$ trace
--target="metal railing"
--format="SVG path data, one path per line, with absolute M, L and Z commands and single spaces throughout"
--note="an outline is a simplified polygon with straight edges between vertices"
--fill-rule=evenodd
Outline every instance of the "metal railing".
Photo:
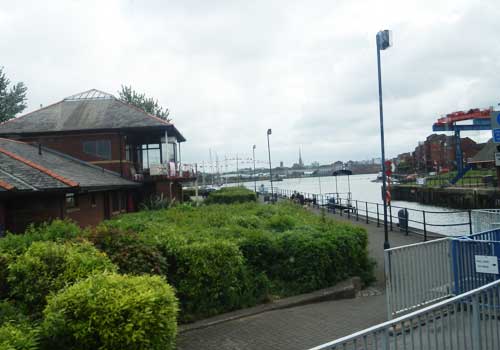
M 450 248 L 452 240 L 448 237 L 427 242 L 413 244 L 389 249 L 384 251 L 386 283 L 386 290 L 388 317 L 389 319 L 415 310 L 424 306 L 452 296 L 453 286 L 453 275 Z
M 393 205 L 388 206 L 388 223 L 390 231 L 397 229 L 405 234 L 412 233 L 421 234 L 425 242 L 429 238 L 436 238 L 443 235 L 452 235 L 457 236 L 473 233 L 473 210 L 460 210 L 434 211 L 415 209 Z M 275 188 L 274 191 L 280 198 L 290 198 L 294 195 L 300 195 L 304 197 L 305 203 L 310 203 L 317 207 L 325 207 L 329 212 L 368 223 L 375 223 L 380 227 L 383 223 L 383 204 L 372 202 L 352 199 L 348 193 L 346 198 L 341 196 L 345 193 L 330 193 L 320 194 L 297 191 L 285 189 Z M 407 219 L 401 220 L 399 211 L 405 211 L 409 214 Z M 403 221 L 403 225 L 399 224 Z
M 331 350 L 335 349 L 350 350 L 369 350 L 373 349 L 390 350 L 396 349 L 427 350 L 459 349 L 468 350 L 496 350 L 500 348 L 500 279 L 484 286 L 452 298 L 440 302 L 393 320 L 380 324 L 313 348 L 309 350 Z

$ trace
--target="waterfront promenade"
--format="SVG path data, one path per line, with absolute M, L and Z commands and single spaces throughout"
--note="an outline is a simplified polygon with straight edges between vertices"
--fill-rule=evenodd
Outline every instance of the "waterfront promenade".
M 196 350 L 201 349 L 212 350 L 233 350 L 246 349 L 251 350 L 280 349 L 306 349 L 352 333 L 382 322 L 386 320 L 386 310 L 383 245 L 384 239 L 384 229 L 373 224 L 350 220 L 345 216 L 340 216 L 328 213 L 328 215 L 339 221 L 349 221 L 364 228 L 368 231 L 370 256 L 376 261 L 375 273 L 377 280 L 373 285 L 359 292 L 355 298 L 323 302 L 266 312 L 217 324 L 212 326 L 181 332 L 178 338 L 178 350 Z M 391 247 L 410 244 L 422 241 L 422 236 L 413 234 L 406 236 L 403 232 L 394 231 L 389 233 Z M 311 209 L 318 213 L 318 209 Z

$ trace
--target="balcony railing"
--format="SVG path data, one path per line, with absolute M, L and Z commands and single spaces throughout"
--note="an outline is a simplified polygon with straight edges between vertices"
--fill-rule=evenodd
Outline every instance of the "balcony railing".
M 135 181 L 142 181 L 150 179 L 159 179 L 164 178 L 171 179 L 188 180 L 195 179 L 196 175 L 194 170 L 194 166 L 190 164 L 184 164 L 172 162 L 167 163 L 151 165 L 149 169 L 145 169 L 144 174 L 136 174 L 133 176 Z

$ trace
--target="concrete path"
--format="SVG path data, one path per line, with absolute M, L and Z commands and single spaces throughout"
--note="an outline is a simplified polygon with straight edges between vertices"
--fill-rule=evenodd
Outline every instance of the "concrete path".
M 369 238 L 369 251 L 371 256 L 377 262 L 376 271 L 377 282 L 371 287 L 360 292 L 356 298 L 318 303 L 281 310 L 272 311 L 215 325 L 210 327 L 194 330 L 180 334 L 178 338 L 178 350 L 184 350 L 237 350 L 241 349 L 250 350 L 264 350 L 307 349 L 363 329 L 382 322 L 386 320 L 386 305 L 384 287 L 384 260 L 383 253 L 384 231 L 382 226 L 378 227 L 374 224 L 367 224 L 361 221 L 350 220 L 345 217 L 327 213 L 340 221 L 349 221 L 367 229 Z M 422 237 L 417 235 L 408 235 L 395 231 L 389 233 L 391 247 L 405 245 L 422 241 Z

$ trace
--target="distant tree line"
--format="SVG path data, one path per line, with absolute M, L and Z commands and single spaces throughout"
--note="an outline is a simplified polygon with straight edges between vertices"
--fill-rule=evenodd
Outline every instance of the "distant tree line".
M 22 112 L 27 107 L 26 100 L 27 100 L 26 96 L 27 88 L 23 82 L 19 82 L 15 84 L 11 85 L 11 81 L 7 77 L 4 71 L 4 67 L 0 67 L 0 123 L 8 120 L 14 118 L 17 114 Z
M 140 93 L 135 90 L 130 86 L 126 86 L 122 85 L 119 94 L 119 99 L 124 102 L 128 103 L 142 109 L 148 113 L 153 115 L 161 119 L 166 121 L 170 121 L 169 117 L 170 113 L 169 108 L 164 108 L 160 106 L 157 100 L 151 97 L 147 97 L 144 93 Z

